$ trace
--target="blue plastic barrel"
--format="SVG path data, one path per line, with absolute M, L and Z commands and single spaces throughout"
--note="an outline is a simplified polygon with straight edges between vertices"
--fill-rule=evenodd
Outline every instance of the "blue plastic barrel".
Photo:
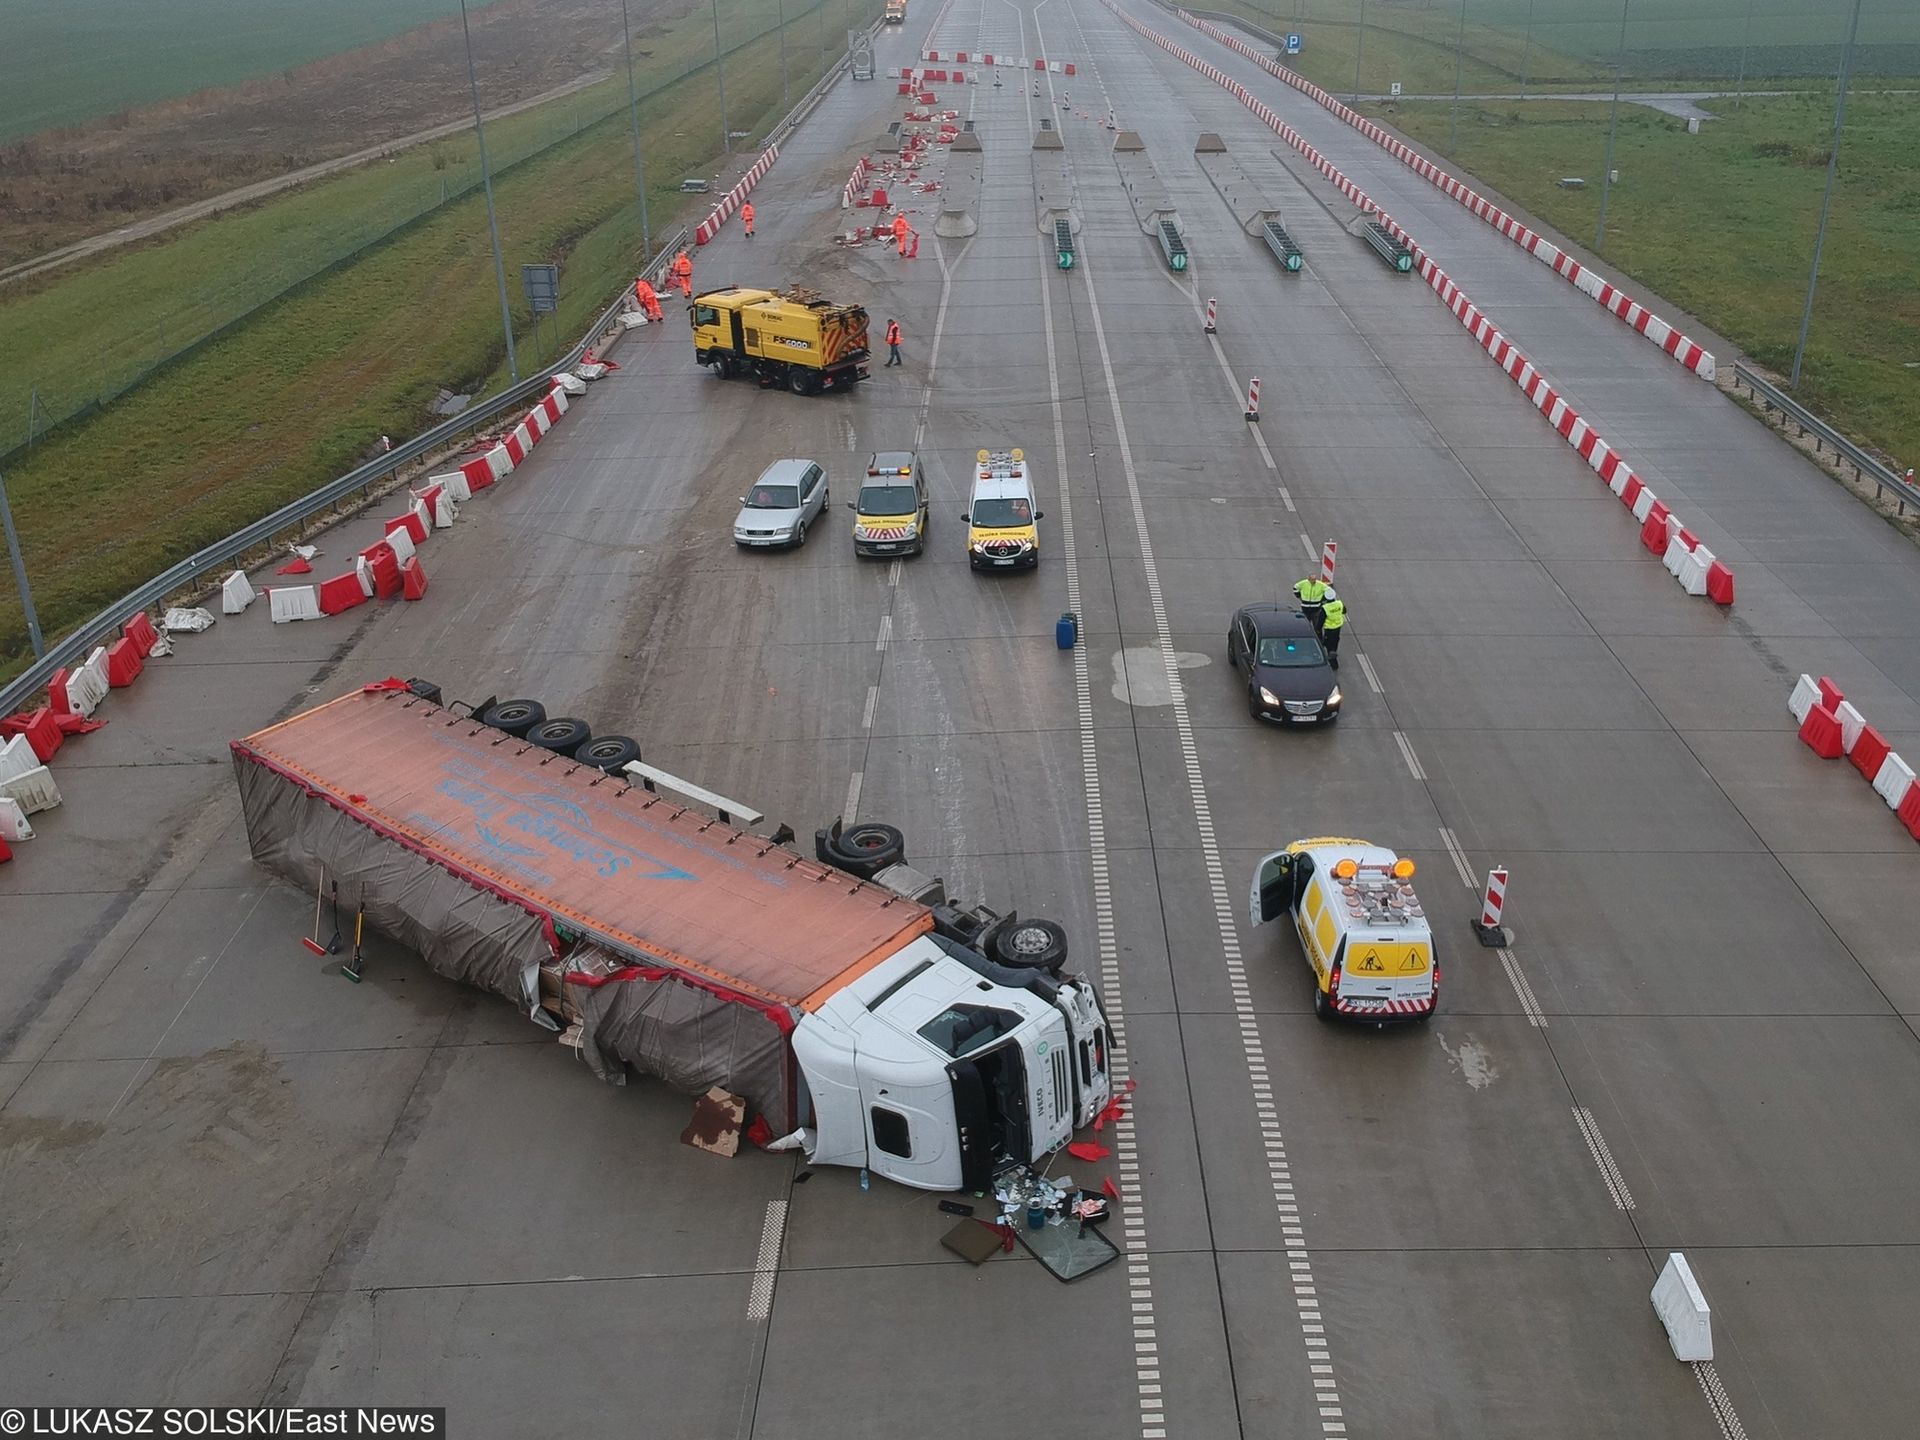
M 1072 612 L 1064 612 L 1056 623 L 1056 639 L 1057 647 L 1062 650 L 1071 650 L 1077 641 L 1077 616 Z

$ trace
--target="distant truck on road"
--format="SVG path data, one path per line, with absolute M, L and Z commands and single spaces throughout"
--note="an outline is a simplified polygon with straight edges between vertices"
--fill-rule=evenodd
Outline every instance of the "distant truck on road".
M 884 21 L 888 24 L 900 24 L 905 22 L 907 11 L 907 0 L 886 0 L 884 12 Z
M 752 835 L 581 758 L 542 746 L 539 709 L 526 701 L 465 711 L 440 705 L 434 686 L 394 680 L 366 687 L 231 744 L 252 855 L 308 892 L 338 885 L 338 904 L 416 951 L 436 973 L 495 992 L 569 1043 L 603 1079 L 622 1084 L 629 1066 L 695 1096 L 720 1085 L 800 1146 L 812 1163 L 859 1167 L 923 1190 L 984 1190 L 1004 1162 L 1040 1164 L 1111 1101 L 1108 1025 L 1093 984 L 1065 967 L 1068 947 L 1059 925 L 950 904 L 943 885 L 906 865 L 900 832 L 872 823 L 817 831 L 813 860 L 775 839 Z
M 836 304 L 809 290 L 796 288 L 781 292 L 731 286 L 695 295 L 690 310 L 697 364 L 710 367 L 723 379 L 752 375 L 763 387 L 784 385 L 797 394 L 817 394 L 824 390 L 848 388 L 868 376 L 868 314 L 862 306 Z

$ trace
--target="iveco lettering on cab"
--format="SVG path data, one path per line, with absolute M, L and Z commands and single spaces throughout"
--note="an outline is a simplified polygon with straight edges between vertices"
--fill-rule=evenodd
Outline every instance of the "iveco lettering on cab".
M 630 767 L 610 771 L 474 717 L 540 709 L 523 702 L 464 710 L 441 706 L 436 686 L 396 680 L 369 686 L 231 744 L 252 855 L 311 894 L 338 885 L 338 905 L 412 949 L 438 974 L 497 993 L 565 1042 L 603 1080 L 623 1084 L 631 1069 L 694 1096 L 721 1085 L 819 1164 L 857 1166 L 921 1189 L 983 1191 L 1006 1161 L 1040 1165 L 1111 1100 L 1107 1023 L 1092 982 L 1067 968 L 1066 934 L 1056 923 L 949 903 L 943 883 L 906 865 L 901 833 L 874 822 L 817 831 L 813 860 L 791 849 L 792 830 L 761 838 L 632 783 Z
M 1290 914 L 1315 981 L 1314 1010 L 1321 1019 L 1348 1018 L 1380 1024 L 1428 1019 L 1436 1007 L 1439 981 L 1430 928 L 1412 886 L 1414 862 L 1366 841 L 1339 837 L 1303 839 L 1265 857 L 1256 868 L 1251 897 L 1251 922 L 1255 925 Z

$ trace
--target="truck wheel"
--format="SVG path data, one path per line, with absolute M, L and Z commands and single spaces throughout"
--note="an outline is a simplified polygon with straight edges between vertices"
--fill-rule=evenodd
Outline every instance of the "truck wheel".
M 516 738 L 523 738 L 533 727 L 546 720 L 546 712 L 540 702 L 524 699 L 512 699 L 494 703 L 483 710 L 478 718 L 482 724 L 499 730 Z
M 990 945 L 992 959 L 1008 967 L 1038 969 L 1052 973 L 1057 972 L 1067 959 L 1067 939 L 1063 928 L 1049 919 L 1015 920 L 993 933 Z
M 1334 1017 L 1334 1011 L 1329 997 L 1326 991 L 1320 988 L 1316 979 L 1314 991 L 1313 1006 L 1315 1016 L 1322 1021 L 1331 1021 Z
M 533 745 L 570 757 L 585 743 L 592 738 L 590 726 L 585 721 L 573 718 L 547 719 L 529 729 L 525 737 Z
M 794 394 L 799 395 L 808 394 L 810 389 L 809 378 L 805 371 L 796 367 L 789 370 L 788 379 L 789 387 Z
M 863 878 L 870 878 L 884 868 L 903 861 L 905 857 L 903 832 L 889 825 L 869 822 L 846 827 L 832 846 L 834 862 L 838 867 Z
M 724 381 L 733 378 L 734 370 L 731 358 L 723 355 L 715 357 L 711 363 L 712 368 L 717 377 Z
M 628 737 L 616 735 L 601 735 L 589 739 L 572 753 L 576 761 L 604 771 L 612 772 L 640 759 L 640 749 L 636 741 Z

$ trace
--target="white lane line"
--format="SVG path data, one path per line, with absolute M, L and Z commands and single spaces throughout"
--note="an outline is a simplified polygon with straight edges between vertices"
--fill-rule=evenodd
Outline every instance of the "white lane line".
M 1401 731 L 1395 730 L 1392 734 L 1401 752 L 1413 779 L 1424 782 L 1427 778 L 1407 737 Z
M 1309 536 L 1303 532 L 1299 537 L 1309 560 L 1317 560 L 1320 556 L 1320 551 Z
M 856 814 L 863 780 L 863 771 L 856 770 L 852 773 L 842 813 L 843 823 L 851 824 Z
M 1356 652 L 1356 657 L 1367 681 L 1373 692 L 1377 694 L 1384 694 L 1384 690 L 1372 663 L 1364 651 Z
M 769 1318 L 788 1210 L 788 1201 L 778 1200 L 768 1202 L 756 1264 L 755 1275 L 750 1291 L 747 1311 L 749 1319 L 762 1320 Z
M 1101 992 L 1111 1033 L 1110 1069 L 1116 1094 L 1123 1092 L 1130 1076 L 1123 986 L 1097 750 L 1088 649 L 1084 642 L 1073 649 L 1075 700 L 1085 795 Z M 1151 1297 L 1151 1262 L 1144 1195 L 1139 1175 L 1132 1106 L 1113 1126 L 1122 1193 L 1123 1238 L 1130 1285 L 1137 1298 L 1133 1312 L 1135 1381 L 1140 1387 L 1140 1440 L 1155 1440 L 1166 1435 L 1164 1408 L 1157 1388 L 1160 1377 L 1156 1315 Z M 1055 468 L 1068 609 L 1083 614 L 1057 353 L 1050 290 L 1044 265 L 1053 252 L 1041 241 L 1043 315 L 1056 460 Z
M 890 612 L 881 616 L 876 642 L 876 651 L 885 651 L 890 639 L 892 627 L 892 616 Z
M 1746 1433 L 1711 1361 L 1691 1362 L 1693 1370 L 1724 1440 L 1746 1440 Z
M 1125 478 L 1160 653 L 1173 711 L 1227 978 L 1237 1014 L 1254 1112 L 1268 1164 L 1274 1203 L 1279 1217 L 1323 1433 L 1335 1437 L 1345 1433 L 1344 1416 L 1326 1335 L 1285 1144 L 1266 1075 L 1266 1059 L 1251 995 L 1210 807 L 1154 554 L 1136 467 L 1112 363 L 1092 267 L 1086 264 L 1084 246 L 1079 267 L 1100 359 L 1120 459 Z
M 1297 508 L 1289 489 L 1283 485 L 1277 486 L 1279 495 L 1286 510 L 1290 513 L 1297 513 Z
M 857 453 L 858 443 L 857 430 L 850 420 L 845 425 L 847 446 L 849 453 Z
M 903 562 L 897 558 L 890 562 L 887 574 L 887 583 L 890 588 L 897 587 L 901 579 Z
M 1455 834 L 1448 827 L 1439 827 L 1439 833 L 1443 844 L 1452 860 L 1465 886 L 1471 890 L 1476 888 L 1476 880 L 1462 848 Z
M 862 729 L 870 729 L 873 724 L 877 705 L 878 685 L 869 687 L 863 711 L 862 724 Z
M 1501 947 L 1498 952 L 1503 968 L 1519 999 L 1530 1025 L 1535 1028 L 1548 1028 L 1548 1023 L 1527 978 L 1510 950 Z
M 1572 1107 L 1575 1120 L 1601 1173 L 1604 1182 L 1617 1208 L 1624 1211 L 1634 1211 L 1635 1204 L 1624 1179 L 1590 1111 L 1585 1107 Z

